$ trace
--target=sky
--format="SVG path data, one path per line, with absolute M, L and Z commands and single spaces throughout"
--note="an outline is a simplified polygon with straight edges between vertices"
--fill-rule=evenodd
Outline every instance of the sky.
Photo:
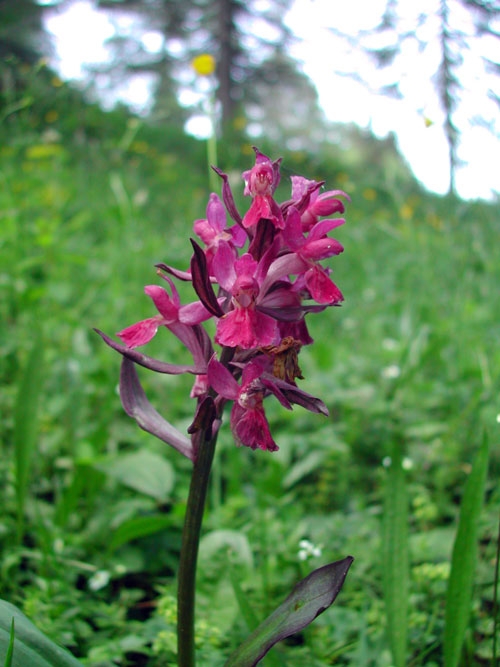
M 429 40 L 430 45 L 422 54 L 411 44 L 407 45 L 400 60 L 398 76 L 404 99 L 398 100 L 377 94 L 352 78 L 338 73 L 348 71 L 369 72 L 373 87 L 383 82 L 383 72 L 377 73 L 363 57 L 345 42 L 332 35 L 331 28 L 352 34 L 376 25 L 385 5 L 385 0 L 352 0 L 348 3 L 338 0 L 296 0 L 284 19 L 297 39 L 290 49 L 292 55 L 317 88 L 319 103 L 327 119 L 333 122 L 353 122 L 382 138 L 392 131 L 396 134 L 398 146 L 416 176 L 431 192 L 446 193 L 449 181 L 447 145 L 442 128 L 443 116 L 431 80 L 439 58 L 438 43 L 433 37 L 432 21 L 420 29 L 422 39 Z M 485 90 L 486 82 L 480 57 L 473 44 L 461 74 L 465 92 L 462 113 L 469 117 L 479 115 L 496 118 L 497 139 L 483 126 L 470 127 L 463 133 L 459 156 L 465 164 L 457 174 L 457 192 L 464 198 L 492 198 L 493 193 L 500 193 L 500 128 L 498 107 L 487 101 Z M 75 0 L 66 11 L 54 11 L 46 21 L 46 27 L 53 35 L 55 52 L 51 63 L 65 80 L 84 80 L 86 76 L 85 65 L 103 63 L 109 56 L 105 41 L 114 35 L 115 27 L 124 32 L 136 29 L 130 17 L 113 15 L 114 26 L 107 14 L 93 9 L 91 0 Z M 147 106 L 154 80 L 136 76 L 114 93 L 138 111 Z M 418 11 L 427 11 L 432 16 L 437 10 L 438 0 L 398 0 L 406 26 L 411 30 L 416 24 Z M 153 52 L 161 47 L 161 37 L 150 32 L 144 36 L 144 46 Z M 467 32 L 472 31 L 466 13 L 454 15 L 453 20 Z M 481 51 L 490 48 L 489 56 L 500 61 L 499 49 L 483 42 Z

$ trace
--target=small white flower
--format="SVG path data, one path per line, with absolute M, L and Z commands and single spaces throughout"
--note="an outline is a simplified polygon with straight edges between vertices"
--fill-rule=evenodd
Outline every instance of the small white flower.
M 391 338 L 384 338 L 382 342 L 382 346 L 384 350 L 391 351 L 396 350 L 398 346 L 398 342 L 395 339 Z
M 56 538 L 54 541 L 53 545 L 53 549 L 55 553 L 59 555 L 63 553 L 64 549 L 64 541 L 60 538 Z
M 299 560 L 303 561 L 307 560 L 312 557 L 318 557 L 322 555 L 322 550 L 320 546 L 315 545 L 307 539 L 302 539 L 299 543 L 300 548 L 298 552 L 298 556 Z
M 89 589 L 95 592 L 105 587 L 109 583 L 110 579 L 110 575 L 109 571 L 105 570 L 97 570 L 93 576 L 89 579 L 88 584 Z
M 500 424 L 500 413 L 498 414 L 497 414 L 496 418 L 496 422 Z
M 381 375 L 386 379 L 394 379 L 400 376 L 401 371 L 399 366 L 395 364 L 391 364 L 393 365 L 388 366 L 383 369 L 382 368 Z
M 408 457 L 404 457 L 402 461 L 402 468 L 405 470 L 410 470 L 413 468 L 414 464 L 414 463 L 412 459 Z
M 388 468 L 392 465 L 392 460 L 390 456 L 387 456 L 382 459 L 382 463 L 383 467 Z

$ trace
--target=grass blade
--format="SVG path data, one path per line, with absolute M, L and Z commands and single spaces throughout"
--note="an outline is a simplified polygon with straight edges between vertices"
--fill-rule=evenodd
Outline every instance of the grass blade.
M 479 519 L 482 509 L 488 467 L 489 447 L 486 435 L 477 454 L 469 477 L 465 485 L 459 518 L 458 527 L 453 549 L 450 576 L 448 584 L 446 603 L 444 641 L 444 667 L 457 667 L 459 662 L 470 616 L 474 573 L 477 555 Z
M 8 647 L 4 663 L 4 667 L 12 667 L 13 652 L 14 648 L 15 632 L 15 620 L 13 616 L 11 624 L 11 628 Z
M 14 431 L 13 435 L 16 487 L 18 541 L 22 539 L 24 528 L 24 514 L 32 457 L 36 442 L 38 426 L 38 408 L 40 396 L 43 388 L 43 349 L 40 336 L 30 353 L 26 366 L 20 380 L 14 418 Z
M 405 475 L 402 465 L 402 453 L 399 445 L 395 444 L 393 448 L 391 465 L 387 474 L 384 504 L 382 558 L 383 562 L 384 592 L 388 636 L 395 667 L 404 667 L 406 663 L 408 612 L 409 578 L 408 517 L 408 502 Z

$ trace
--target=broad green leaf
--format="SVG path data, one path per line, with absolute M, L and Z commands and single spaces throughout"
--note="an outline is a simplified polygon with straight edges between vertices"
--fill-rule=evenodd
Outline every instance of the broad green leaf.
M 319 468 L 322 464 L 325 456 L 323 451 L 319 450 L 314 450 L 304 457 L 300 458 L 298 462 L 291 466 L 283 481 L 283 486 L 286 490 L 290 488 L 304 477 Z
M 0 662 L 11 667 L 81 667 L 81 663 L 68 652 L 56 644 L 35 627 L 31 621 L 15 606 L 3 600 L 0 600 Z M 11 661 L 7 663 L 11 638 L 11 631 L 14 622 L 14 640 Z
M 237 561 L 251 568 L 253 563 L 252 551 L 246 535 L 238 531 L 230 530 L 216 530 L 208 533 L 200 540 L 199 559 L 200 567 L 202 567 L 204 562 L 211 561 L 217 551 L 223 550 L 230 552 L 232 561 Z
M 170 516 L 163 514 L 154 514 L 145 516 L 135 517 L 124 522 L 114 531 L 108 548 L 112 552 L 121 546 L 135 539 L 148 536 L 156 533 L 171 525 L 172 521 Z
M 31 352 L 19 384 L 14 417 L 14 432 L 13 437 L 15 453 L 16 490 L 19 538 L 21 538 L 24 524 L 24 510 L 28 486 L 30 470 L 36 443 L 38 424 L 38 406 L 43 387 L 43 346 L 40 335 Z
M 292 592 L 280 606 L 265 620 L 256 629 L 230 657 L 225 667 L 254 667 L 277 642 L 299 631 L 309 624 L 332 604 L 341 589 L 353 558 L 349 556 L 344 559 L 317 569 L 296 585 Z
M 386 482 L 384 506 L 382 550 L 383 582 L 388 634 L 394 665 L 398 667 L 404 667 L 406 663 L 408 620 L 409 572 L 408 511 L 408 503 L 405 474 L 402 465 L 402 454 L 399 445 L 394 444 L 391 465 L 388 471 Z
M 168 460 L 143 448 L 137 452 L 117 456 L 96 464 L 96 468 L 128 487 L 152 497 L 161 502 L 168 500 L 174 484 L 174 470 Z
M 444 641 L 444 661 L 445 667 L 458 667 L 470 615 L 473 589 L 474 571 L 477 557 L 479 520 L 482 509 L 487 476 L 489 453 L 488 439 L 484 437 L 483 443 L 477 454 L 469 477 L 465 485 L 456 537 L 453 548 L 451 568 L 446 601 Z
M 233 565 L 229 563 L 229 574 L 231 583 L 238 605 L 240 613 L 249 631 L 254 630 L 258 625 L 258 619 L 252 607 L 249 602 L 248 596 L 246 595 L 241 586 L 237 568 Z

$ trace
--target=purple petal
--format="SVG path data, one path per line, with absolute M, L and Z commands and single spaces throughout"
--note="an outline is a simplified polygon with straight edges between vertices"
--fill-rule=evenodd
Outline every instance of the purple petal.
M 276 384 L 274 381 L 274 375 L 273 379 L 267 374 L 260 377 L 262 385 L 275 396 L 282 406 L 289 410 L 292 410 L 292 405 Z
M 232 400 L 237 400 L 239 393 L 239 385 L 227 368 L 216 359 L 214 354 L 208 364 L 207 373 L 209 384 L 217 393 L 225 398 Z
M 328 409 L 324 403 L 320 399 L 313 396 L 293 385 L 270 374 L 265 373 L 264 377 L 276 385 L 290 402 L 301 406 L 314 413 L 329 415 Z
M 337 255 L 343 252 L 344 248 L 337 240 L 329 237 L 324 237 L 320 239 L 308 241 L 300 251 L 300 254 L 305 258 L 319 260 L 327 258 L 333 255 Z
M 271 367 L 271 360 L 266 355 L 261 355 L 254 358 L 248 363 L 243 365 L 242 376 L 242 391 L 255 380 L 261 377 L 263 373 Z
M 212 269 L 215 277 L 219 285 L 228 292 L 230 293 L 236 279 L 235 264 L 236 257 L 234 252 L 228 242 L 220 241 L 215 255 Z
M 286 224 L 283 233 L 284 239 L 290 250 L 295 251 L 302 247 L 306 241 L 304 237 L 299 211 L 293 206 L 289 208 L 286 220 Z
M 326 304 L 330 305 L 338 303 L 343 300 L 343 295 L 339 289 L 328 276 L 327 272 L 321 266 L 315 265 L 306 272 L 305 276 L 306 286 L 310 293 L 313 300 L 320 304 Z
M 208 223 L 219 233 L 225 229 L 226 225 L 226 213 L 222 202 L 216 193 L 211 193 L 206 211 Z
M 224 317 L 219 319 L 217 323 L 217 330 L 215 340 L 220 345 L 231 347 L 240 347 L 244 349 L 251 349 L 268 345 L 276 344 L 278 336 L 278 329 L 276 320 L 266 314 L 254 309 L 246 308 L 238 308 L 228 312 Z
M 124 329 L 116 334 L 130 348 L 138 347 L 146 344 L 156 335 L 158 328 L 163 322 L 161 316 L 155 316 L 138 322 Z
M 272 263 L 265 279 L 261 286 L 261 293 L 264 294 L 269 290 L 273 283 L 285 276 L 292 275 L 298 275 L 306 271 L 310 267 L 307 263 L 295 253 L 289 253 L 278 258 Z
M 319 222 L 314 225 L 310 231 L 307 238 L 308 241 L 315 240 L 324 237 L 327 233 L 333 229 L 338 227 L 345 223 L 345 219 L 341 218 L 335 218 L 333 219 L 326 219 Z
M 277 451 L 278 447 L 271 435 L 268 422 L 264 411 L 262 407 L 258 407 L 251 409 L 244 408 L 235 402 L 231 411 L 231 428 L 237 444 L 249 447 L 254 450 L 258 448 L 267 451 Z
M 179 312 L 179 321 L 184 324 L 191 325 L 199 324 L 213 316 L 204 306 L 199 300 L 180 307 Z
M 172 289 L 172 299 L 163 287 L 155 285 L 149 285 L 144 288 L 145 293 L 151 298 L 155 306 L 164 319 L 166 324 L 178 320 L 179 300 L 179 296 L 171 280 L 166 277 Z

